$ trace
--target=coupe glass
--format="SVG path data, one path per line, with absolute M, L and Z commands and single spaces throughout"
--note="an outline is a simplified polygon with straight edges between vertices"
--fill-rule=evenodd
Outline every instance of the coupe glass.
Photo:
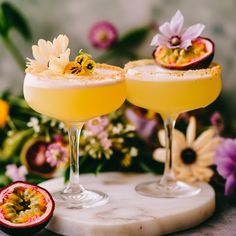
M 64 190 L 52 194 L 54 199 L 66 206 L 81 208 L 87 208 L 104 204 L 108 201 L 108 195 L 102 192 L 95 190 L 87 190 L 80 184 L 79 177 L 79 143 L 81 130 L 85 122 L 92 118 L 113 112 L 121 106 L 126 98 L 126 85 L 124 79 L 123 71 L 121 68 L 103 64 L 97 64 L 95 70 L 91 75 L 83 76 L 66 75 L 57 78 L 46 76 L 40 76 L 27 73 L 24 82 L 24 95 L 25 99 L 31 108 L 40 113 L 62 121 L 68 129 L 70 152 L 70 174 L 69 183 Z
M 209 68 L 205 69 L 196 70 L 178 71 L 168 70 L 161 68 L 155 64 L 154 60 L 140 60 L 129 63 L 125 65 L 127 89 L 127 99 L 133 104 L 156 112 L 160 114 L 164 121 L 166 150 L 166 156 L 164 174 L 161 178 L 150 182 L 138 184 L 136 187 L 136 191 L 140 194 L 153 197 L 176 198 L 191 196 L 200 192 L 200 188 L 183 182 L 176 180 L 173 169 L 172 150 L 172 134 L 176 119 L 180 113 L 196 109 L 205 107 L 214 101 L 218 96 L 221 90 L 220 66 L 216 64 L 212 64 Z

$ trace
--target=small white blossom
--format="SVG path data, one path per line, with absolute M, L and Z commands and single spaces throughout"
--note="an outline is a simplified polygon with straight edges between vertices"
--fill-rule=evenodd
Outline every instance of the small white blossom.
M 123 128 L 123 125 L 120 123 L 117 124 L 117 125 L 112 128 L 112 133 L 115 134 L 120 134 Z
M 134 147 L 131 147 L 130 152 L 131 157 L 136 157 L 138 154 L 138 149 Z
M 32 127 L 35 132 L 35 133 L 39 133 L 40 131 L 39 120 L 35 117 L 31 117 L 29 122 L 27 124 L 28 127 Z
M 127 124 L 125 130 L 127 132 L 131 131 L 135 131 L 136 130 L 135 126 L 131 124 Z
M 60 122 L 59 125 L 59 129 L 64 130 L 62 131 L 67 132 L 67 129 L 64 123 L 62 122 Z

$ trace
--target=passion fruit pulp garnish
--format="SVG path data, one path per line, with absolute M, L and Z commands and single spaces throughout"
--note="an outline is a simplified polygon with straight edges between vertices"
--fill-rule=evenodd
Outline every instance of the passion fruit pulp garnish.
M 186 50 L 181 48 L 177 48 L 173 49 L 159 46 L 155 49 L 153 53 L 153 57 L 158 65 L 170 69 L 179 70 L 198 69 L 207 68 L 211 63 L 213 59 L 214 55 L 215 48 L 214 44 L 211 40 L 207 38 L 200 37 L 193 41 L 191 46 Z
M 31 235 L 39 231 L 46 226 L 49 221 L 52 217 L 55 206 L 54 201 L 48 191 L 38 186 L 29 183 L 18 181 L 7 186 L 0 191 L 0 226 L 3 231 L 12 235 Z

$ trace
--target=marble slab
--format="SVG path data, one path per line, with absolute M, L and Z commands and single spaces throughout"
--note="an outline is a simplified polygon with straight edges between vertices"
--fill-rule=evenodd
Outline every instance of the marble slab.
M 136 193 L 134 189 L 136 184 L 145 181 L 153 180 L 154 176 L 150 174 L 134 174 L 112 173 L 102 173 L 97 177 L 91 174 L 81 175 L 81 183 L 88 188 L 100 190 L 106 192 L 109 196 L 109 202 L 105 205 L 93 208 L 85 209 L 66 209 L 62 206 L 57 206 L 53 217 L 47 227 L 47 229 L 62 235 L 73 236 L 156 236 L 178 231 L 192 227 L 199 224 L 208 218 L 213 214 L 215 207 L 215 193 L 211 186 L 205 183 L 198 183 L 202 191 L 197 195 L 189 198 L 171 199 L 162 199 L 146 197 Z M 45 182 L 40 185 L 52 192 L 59 190 L 63 185 L 63 178 L 57 178 Z

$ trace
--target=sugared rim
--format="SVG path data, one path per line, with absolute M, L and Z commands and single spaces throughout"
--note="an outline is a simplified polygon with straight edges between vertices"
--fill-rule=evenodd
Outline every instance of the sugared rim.
M 220 74 L 221 70 L 221 66 L 218 64 L 213 62 L 209 67 L 204 69 L 188 70 L 180 70 L 182 71 L 176 70 L 172 70 L 163 68 L 163 71 L 160 71 L 151 73 L 149 73 L 153 75 L 158 73 L 159 74 L 164 74 L 168 76 L 179 77 L 181 78 L 182 77 L 186 75 L 193 75 L 197 76 L 204 77 L 212 76 Z M 158 66 L 153 59 L 140 59 L 142 60 L 131 61 L 124 65 L 126 66 L 124 68 L 125 72 L 126 72 L 130 69 L 132 69 L 139 66 L 152 65 L 156 65 Z M 142 73 L 137 71 L 135 75 L 137 76 L 142 74 Z
M 37 77 L 46 78 L 54 80 L 59 79 L 64 79 L 64 80 L 68 79 L 85 80 L 85 79 L 90 80 L 105 80 L 107 76 L 108 77 L 111 79 L 116 79 L 116 81 L 119 77 L 119 80 L 125 79 L 123 69 L 117 66 L 110 65 L 103 63 L 96 63 L 96 68 L 94 72 L 92 74 L 88 75 L 84 75 L 64 74 L 57 74 L 47 71 L 40 73 L 34 73 L 28 68 L 25 69 L 26 74 L 30 74 Z M 96 71 L 96 69 L 100 69 L 109 70 L 111 71 L 111 73 L 102 75 Z

